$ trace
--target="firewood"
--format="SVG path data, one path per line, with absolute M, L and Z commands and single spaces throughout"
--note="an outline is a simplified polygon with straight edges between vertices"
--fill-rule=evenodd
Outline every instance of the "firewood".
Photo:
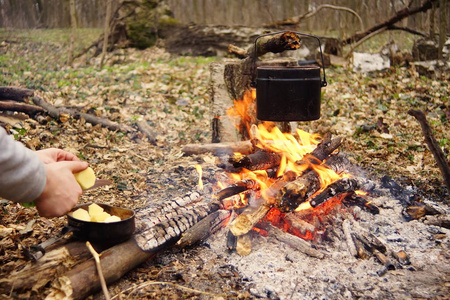
M 330 184 L 319 194 L 313 198 L 310 202 L 312 207 L 316 207 L 320 205 L 329 199 L 338 195 L 345 193 L 353 192 L 357 190 L 369 191 L 374 188 L 373 184 L 367 180 L 360 178 L 352 177 L 354 178 L 343 178 Z
M 239 215 L 231 222 L 230 226 L 230 230 L 234 236 L 239 236 L 243 235 L 247 233 L 265 216 L 270 209 L 271 205 L 269 201 L 263 198 L 260 198 L 258 203 L 254 206 L 249 206 Z
M 224 226 L 224 225 L 229 219 L 231 212 L 226 210 L 219 210 L 212 213 L 207 216 L 185 232 L 181 236 L 180 240 L 177 241 L 176 246 L 182 248 L 190 246 L 203 241 L 212 234 Z
M 279 165 L 281 160 L 281 156 L 280 154 L 267 151 L 263 150 L 259 150 L 255 152 L 245 156 L 234 156 L 236 155 L 230 157 L 229 162 L 236 168 L 245 168 L 252 171 L 257 170 L 264 170 L 272 168 Z
M 150 252 L 159 250 L 167 246 L 176 242 L 180 239 L 182 234 L 199 222 L 199 221 L 220 208 L 219 204 L 215 202 L 211 202 L 207 203 L 199 203 L 184 213 L 176 216 L 142 231 L 136 233 L 134 237 L 139 247 L 144 251 Z
M 236 247 L 236 252 L 241 256 L 246 256 L 250 254 L 252 249 L 252 233 L 251 231 L 247 233 L 239 236 L 237 236 Z
M 375 205 L 371 203 L 366 199 L 365 198 L 354 193 L 351 193 L 342 200 L 342 203 L 347 206 L 357 206 L 362 208 L 368 211 L 373 214 L 379 214 L 379 208 Z
M 291 211 L 297 208 L 300 204 L 304 202 L 321 188 L 320 176 L 315 170 L 309 170 L 295 180 L 286 184 L 279 192 L 276 196 L 276 206 L 283 212 Z M 343 156 L 335 156 L 334 159 L 330 159 L 326 161 L 325 166 L 331 169 L 337 173 L 340 173 L 347 168 L 347 159 Z
M 229 142 L 206 144 L 188 144 L 184 146 L 182 150 L 185 155 L 194 155 L 207 153 L 209 152 L 213 154 L 218 156 L 225 155 L 229 155 L 235 152 L 238 152 L 244 154 L 249 154 L 253 152 L 253 144 L 249 141 L 243 141 L 241 142 Z
M 9 293 L 14 290 L 28 290 L 32 288 L 38 290 L 39 288 L 44 286 L 59 274 L 63 273 L 70 269 L 73 265 L 84 261 L 90 257 L 89 251 L 88 250 L 83 242 L 72 242 L 52 250 L 48 250 L 46 254 L 35 263 L 29 263 L 22 269 L 11 273 L 8 278 L 0 279 L 0 291 L 3 293 Z
M 322 259 L 326 257 L 325 253 L 319 250 L 312 248 L 310 244 L 306 241 L 298 237 L 285 232 L 282 230 L 270 224 L 268 232 L 269 232 L 269 236 L 273 237 L 279 241 L 287 244 L 293 248 L 304 253 L 309 256 L 317 258 Z
M 249 179 L 243 179 L 219 191 L 216 195 L 218 200 L 222 200 L 238 194 L 245 191 L 250 190 L 250 189 L 255 190 L 259 189 L 259 185 L 255 180 Z
M 34 92 L 33 90 L 16 87 L 10 87 L 0 86 L 0 100 L 13 100 L 15 101 L 24 102 L 25 100 L 26 99 L 34 96 Z
M 57 295 L 61 297 L 61 299 L 65 297 L 73 299 L 84 299 L 88 296 L 100 290 L 101 286 L 97 272 L 94 259 L 91 259 L 76 266 L 53 281 L 48 298 L 51 299 Z M 104 251 L 100 255 L 100 260 L 102 271 L 104 275 L 106 283 L 110 284 L 121 278 L 124 274 L 133 269 L 140 264 L 153 257 L 156 253 L 151 251 L 147 252 L 141 250 L 136 243 L 134 239 L 131 239 L 126 242 L 112 247 Z
M 312 233 L 315 232 L 316 228 L 313 224 L 309 223 L 298 217 L 296 213 L 295 212 L 285 213 L 284 219 L 289 222 L 290 225 L 294 228 L 298 230 L 299 230 L 302 235 L 305 235 L 308 231 Z

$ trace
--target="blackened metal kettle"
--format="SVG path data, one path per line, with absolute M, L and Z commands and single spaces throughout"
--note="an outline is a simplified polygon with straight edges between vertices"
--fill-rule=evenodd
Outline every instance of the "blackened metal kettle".
M 257 119 L 267 121 L 310 121 L 320 119 L 321 92 L 321 88 L 327 85 L 325 74 L 324 62 L 320 39 L 315 36 L 294 32 L 299 35 L 311 37 L 317 39 L 322 60 L 323 74 L 323 79 L 321 78 L 319 65 L 314 62 L 313 64 L 294 66 L 261 66 L 256 69 L 256 81 L 252 83 L 256 88 L 256 103 Z M 255 39 L 255 50 L 257 40 L 264 36 L 277 34 L 287 31 L 283 31 L 259 36 Z

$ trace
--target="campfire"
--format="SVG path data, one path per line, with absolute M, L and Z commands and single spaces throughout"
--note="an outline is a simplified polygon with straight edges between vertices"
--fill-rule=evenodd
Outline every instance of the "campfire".
M 242 255 L 250 254 L 249 240 L 246 236 L 253 230 L 267 236 L 269 228 L 275 226 L 286 232 L 307 240 L 318 242 L 326 237 L 327 219 L 343 205 L 359 205 L 375 213 L 378 209 L 369 203 L 363 196 L 374 186 L 368 181 L 350 174 L 350 162 L 337 150 L 341 143 L 341 138 L 331 139 L 331 135 L 327 135 L 322 138 L 317 134 L 313 134 L 297 129 L 294 134 L 282 132 L 274 122 L 263 122 L 258 125 L 252 124 L 255 120 L 251 117 L 255 104 L 255 89 L 246 91 L 243 99 L 234 102 L 234 106 L 227 111 L 228 115 L 236 120 L 235 125 L 242 135 L 250 137 L 254 152 L 248 154 L 234 153 L 228 159 L 227 173 L 229 177 L 227 181 L 218 183 L 220 188 L 217 195 L 224 208 L 236 211 L 237 215 L 229 224 L 230 233 L 227 246 Z

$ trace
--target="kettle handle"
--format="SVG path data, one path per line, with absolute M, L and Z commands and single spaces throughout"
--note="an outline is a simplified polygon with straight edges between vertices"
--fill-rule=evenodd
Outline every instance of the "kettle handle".
M 262 37 L 267 36 L 278 34 L 280 33 L 291 32 L 298 34 L 298 35 L 310 37 L 316 39 L 318 42 L 321 57 L 323 73 L 323 79 L 321 83 L 322 88 L 327 86 L 327 84 L 325 71 L 325 67 L 323 53 L 321 48 L 321 44 L 320 39 L 316 36 L 288 30 L 283 30 L 285 31 L 281 31 L 267 34 L 261 35 L 256 38 L 254 42 L 254 54 L 255 60 L 253 64 L 253 75 L 251 76 L 255 76 L 256 58 L 257 44 L 257 40 Z M 251 84 L 252 86 L 256 86 L 256 82 L 253 80 Z

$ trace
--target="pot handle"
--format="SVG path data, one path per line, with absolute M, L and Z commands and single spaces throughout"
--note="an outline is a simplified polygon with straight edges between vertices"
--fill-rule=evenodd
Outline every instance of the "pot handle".
M 257 40 L 262 37 L 267 36 L 273 35 L 281 33 L 290 32 L 296 33 L 298 35 L 310 37 L 316 39 L 318 42 L 321 57 L 323 73 L 323 79 L 321 83 L 322 88 L 327 86 L 327 84 L 325 71 L 325 67 L 323 53 L 321 48 L 321 44 L 320 39 L 316 36 L 288 30 L 283 30 L 285 31 L 281 31 L 267 34 L 261 35 L 256 38 L 254 42 L 254 54 L 255 60 L 253 64 L 253 75 L 252 73 L 253 79 L 254 79 L 255 75 L 256 63 Z M 256 82 L 257 81 L 253 80 L 252 83 L 251 82 L 252 87 L 256 87 Z

